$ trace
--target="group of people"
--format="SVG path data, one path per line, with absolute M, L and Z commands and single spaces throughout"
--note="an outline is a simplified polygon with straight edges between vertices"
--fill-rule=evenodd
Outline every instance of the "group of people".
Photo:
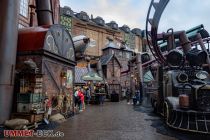
M 141 102 L 142 98 L 142 96 L 140 92 L 140 90 L 136 90 L 134 95 L 133 93 L 132 95 L 132 92 L 128 89 L 127 88 L 126 93 L 127 104 L 131 104 L 130 99 L 134 99 L 133 100 L 132 104 L 136 105 L 136 104 Z
M 89 89 L 85 90 L 83 88 L 79 87 L 78 86 L 74 94 L 74 99 L 75 109 L 75 113 L 78 109 L 80 113 L 81 112 L 85 110 L 85 98 L 86 98 L 88 105 L 90 100 L 91 95 L 90 97 L 90 93 Z

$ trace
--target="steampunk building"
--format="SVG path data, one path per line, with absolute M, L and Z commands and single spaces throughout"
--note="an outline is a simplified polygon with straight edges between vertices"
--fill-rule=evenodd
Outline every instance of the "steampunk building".
M 51 85 L 50 94 L 54 92 L 59 92 L 60 88 L 69 84 L 65 82 L 69 74 L 74 77 L 74 72 L 75 70 L 79 72 L 82 67 L 84 74 L 88 73 L 86 68 L 87 64 L 86 59 L 80 59 L 77 63 L 77 68 L 74 70 L 75 60 L 74 55 L 74 45 L 71 38 L 79 35 L 83 35 L 87 36 L 95 47 L 87 47 L 84 58 L 89 57 L 91 65 L 99 62 L 101 66 L 96 68 L 97 73 L 103 74 L 104 80 L 109 84 L 119 84 L 119 94 L 123 85 L 129 82 L 128 80 L 118 80 L 121 79 L 128 79 L 125 77 L 131 77 L 131 73 L 125 73 L 130 70 L 127 62 L 131 59 L 133 54 L 142 51 L 142 43 L 141 30 L 137 28 L 132 30 L 127 26 L 118 27 L 118 25 L 114 20 L 106 24 L 102 17 L 96 17 L 90 16 L 90 18 L 86 12 L 75 13 L 68 7 L 60 8 L 60 0 L 47 0 L 39 1 L 43 4 L 38 5 L 37 0 L 20 0 L 19 3 L 8 0 L 2 0 L 0 5 L 2 21 L 0 21 L 1 41 L 0 48 L 1 56 L 0 62 L 1 67 L 0 76 L 0 110 L 5 110 L 0 113 L 0 124 L 10 117 L 12 109 L 14 81 L 15 81 L 15 72 L 20 72 L 19 68 L 21 68 L 24 62 L 30 62 L 30 65 L 35 63 L 41 75 L 46 74 L 42 79 L 43 81 L 43 92 L 48 92 L 50 88 L 46 86 L 47 82 Z M 37 13 L 37 11 L 42 11 L 46 1 L 51 4 L 47 8 L 47 11 Z M 106 38 L 112 38 L 114 47 L 109 46 L 111 41 Z M 62 24 L 69 32 L 69 33 L 59 25 L 52 25 L 54 24 Z M 16 62 L 16 55 L 17 45 L 18 47 L 18 57 Z M 120 48 L 127 43 L 127 48 Z M 19 28 L 19 40 L 17 43 L 18 32 Z M 103 73 L 98 68 L 103 67 Z M 52 41 L 48 36 L 52 35 Z M 65 38 L 67 38 L 63 40 L 58 37 Z M 56 67 L 53 71 L 51 67 Z M 64 47 L 59 46 L 64 44 Z M 8 40 L 9 37 L 12 41 Z M 75 77 L 78 77 L 77 73 Z M 71 79 L 73 83 L 75 81 Z M 78 79 L 81 78 L 82 74 Z M 15 66 L 17 61 L 17 66 Z M 128 86 L 131 84 L 126 84 Z
M 131 74 L 128 61 L 131 60 L 134 54 L 142 52 L 143 41 L 142 32 L 139 28 L 135 28 L 132 30 L 126 25 L 118 28 L 118 24 L 114 21 L 109 22 L 111 23 L 106 23 L 102 17 L 96 16 L 98 17 L 93 17 L 93 15 L 89 16 L 86 12 L 82 11 L 79 13 L 75 13 L 69 6 L 64 6 L 61 11 L 60 23 L 65 26 L 67 30 L 71 33 L 72 36 L 84 35 L 90 38 L 90 40 L 94 40 L 94 47 L 90 47 L 85 51 L 85 55 L 91 58 L 90 64 L 95 64 L 100 60 L 102 64 L 103 76 L 107 84 L 110 85 L 114 83 L 120 85 L 120 88 L 117 88 L 120 94 L 122 87 L 127 88 L 131 85 L 130 82 L 132 78 L 135 82 L 135 77 Z M 77 63 L 78 69 L 83 69 L 87 66 L 87 62 L 84 60 Z M 112 62 L 116 61 L 115 65 L 117 68 L 112 72 L 114 66 Z M 111 73 L 118 73 L 113 77 Z M 136 77 L 140 76 L 137 73 Z M 112 39 L 111 43 L 109 39 Z M 122 48 L 125 47 L 127 48 Z M 80 80 L 75 80 L 78 81 Z

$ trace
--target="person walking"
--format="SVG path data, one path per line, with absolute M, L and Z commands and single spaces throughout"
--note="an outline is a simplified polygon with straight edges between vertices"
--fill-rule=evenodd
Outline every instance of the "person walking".
M 87 88 L 86 92 L 86 96 L 87 104 L 89 104 L 91 97 L 89 88 Z
M 83 92 L 82 92 L 80 88 L 78 92 L 79 102 L 79 111 L 81 112 L 85 109 L 84 96 Z
M 79 99 L 80 101 L 78 94 L 79 96 L 79 88 L 77 87 L 75 92 L 74 95 L 74 112 L 77 112 L 79 107 L 79 101 L 80 103 Z
M 127 104 L 130 104 L 130 100 L 131 96 L 130 98 L 131 94 L 129 89 L 127 89 L 126 92 Z

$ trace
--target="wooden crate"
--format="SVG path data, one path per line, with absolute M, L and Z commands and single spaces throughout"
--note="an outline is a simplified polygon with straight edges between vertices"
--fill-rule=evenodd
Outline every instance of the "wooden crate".
M 42 121 L 43 117 L 44 119 L 44 114 L 38 114 L 24 113 L 13 113 L 11 118 L 13 119 L 17 118 L 30 120 L 28 121 L 31 123 L 33 123 Z

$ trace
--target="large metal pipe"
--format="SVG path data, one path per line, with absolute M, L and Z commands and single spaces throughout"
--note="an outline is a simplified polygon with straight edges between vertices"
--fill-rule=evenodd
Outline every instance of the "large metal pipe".
M 137 53 L 136 58 L 136 62 L 138 74 L 138 78 L 140 89 L 141 97 L 142 99 L 143 91 L 143 71 L 142 62 L 141 53 Z
M 78 60 L 83 58 L 84 57 L 85 49 L 86 51 L 87 47 L 89 47 L 88 43 L 90 42 L 90 39 L 87 37 L 83 35 L 81 35 L 73 37 L 74 46 L 75 46 L 76 59 Z
M 36 10 L 37 14 L 38 26 L 47 25 L 51 25 L 54 23 L 53 19 L 53 15 L 52 8 L 51 0 L 36 0 L 36 5 L 37 9 Z
M 101 61 L 98 61 L 97 64 L 97 70 L 99 74 L 99 76 L 103 78 L 104 77 L 103 74 Z
M 17 31 L 18 25 L 17 27 L 18 19 L 18 15 L 19 1 L 17 0 L 0 0 L 0 18 L 1 16 L 0 25 L 0 124 L 2 124 L 5 120 L 9 119 L 12 108 L 13 100 L 14 76 L 15 66 L 16 59 L 17 43 Z
M 164 34 L 164 38 L 167 38 L 168 39 L 173 33 L 174 37 L 175 38 L 179 38 L 179 41 L 182 47 L 184 53 L 186 54 L 191 48 L 191 41 L 189 40 L 185 31 L 175 31 L 177 32 L 174 32 L 170 33 L 172 32 L 166 33 Z M 173 44 L 174 42 L 173 41 L 175 40 L 172 39 L 167 40 L 171 42 L 168 44 Z
M 199 34 L 198 32 L 196 37 L 199 44 L 201 46 L 202 50 L 206 52 L 207 55 L 208 53 L 208 52 L 203 42 L 203 41 L 202 37 L 200 33 Z M 210 59 L 208 54 L 207 56 L 207 60 L 206 61 L 208 65 L 208 66 L 210 70 Z
M 184 53 L 186 54 L 191 48 L 191 43 L 187 36 L 185 31 L 184 31 L 180 33 L 179 39 Z

